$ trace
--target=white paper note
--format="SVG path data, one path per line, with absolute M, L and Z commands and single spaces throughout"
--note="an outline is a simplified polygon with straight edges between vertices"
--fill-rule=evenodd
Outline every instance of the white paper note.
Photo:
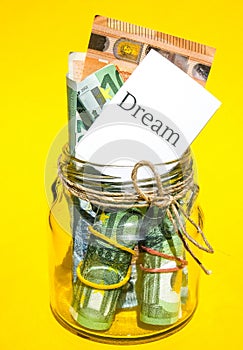
M 135 163 L 142 159 L 150 160 L 155 163 L 169 161 L 179 158 L 193 141 L 222 103 L 203 87 L 191 78 L 179 68 L 154 50 L 151 50 L 109 103 L 103 108 L 102 112 L 76 147 L 76 156 L 85 160 L 89 160 L 103 164 L 125 164 L 129 161 Z M 139 154 L 139 144 L 142 148 Z

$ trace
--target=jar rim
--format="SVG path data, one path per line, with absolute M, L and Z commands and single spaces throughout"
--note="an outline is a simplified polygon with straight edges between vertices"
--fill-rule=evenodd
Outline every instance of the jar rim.
M 164 206 L 173 200 L 174 196 L 181 199 L 195 185 L 192 158 L 189 149 L 182 159 L 177 160 L 171 168 L 171 161 L 169 172 L 164 169 L 154 165 L 148 161 L 141 161 L 130 167 L 129 180 L 124 181 L 122 177 L 109 175 L 97 169 L 97 165 L 83 161 L 78 160 L 68 153 L 68 145 L 64 145 L 63 152 L 59 158 L 58 163 L 58 176 L 65 189 L 73 195 L 85 201 L 104 207 L 124 207 L 128 208 L 134 206 L 134 203 L 142 207 L 149 206 L 152 202 Z M 141 166 L 149 169 L 150 173 L 150 177 L 138 177 L 138 170 Z M 164 172 L 160 172 L 161 168 Z
M 69 152 L 69 146 L 67 142 L 62 148 L 62 154 L 64 157 L 68 157 L 71 161 L 76 163 L 77 164 L 84 165 L 82 164 L 90 165 L 98 167 L 105 167 L 110 168 L 112 167 L 120 169 L 122 168 L 133 169 L 134 165 L 128 164 L 130 165 L 115 164 L 109 163 L 111 164 L 105 164 L 92 162 L 82 159 L 76 157 Z M 172 165 L 178 163 L 178 162 L 183 163 L 188 161 L 192 156 L 192 152 L 190 147 L 188 147 L 181 157 L 173 159 L 169 161 L 157 163 L 153 163 L 154 166 L 159 167 L 165 165 Z

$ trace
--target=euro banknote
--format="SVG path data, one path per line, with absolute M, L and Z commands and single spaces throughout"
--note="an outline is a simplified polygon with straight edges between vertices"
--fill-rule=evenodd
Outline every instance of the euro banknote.
M 181 316 L 181 303 L 182 277 L 182 270 L 171 272 L 150 272 L 154 269 L 169 269 L 178 267 L 176 261 L 171 260 L 155 255 L 149 253 L 145 251 L 143 259 L 142 286 L 141 301 L 140 320 L 146 324 L 157 325 L 170 325 L 176 322 Z M 150 228 L 147 232 L 144 242 L 144 246 L 146 247 L 168 255 L 183 258 L 184 254 L 184 247 L 182 242 L 178 235 L 174 231 L 174 227 L 166 214 L 160 225 Z M 183 283 L 183 287 L 186 287 L 184 278 Z
M 118 300 L 122 292 L 123 286 L 119 286 L 127 277 L 132 258 L 132 253 L 125 248 L 133 249 L 137 241 L 142 217 L 140 211 L 136 209 L 129 209 L 110 213 L 103 213 L 97 218 L 94 225 L 95 231 L 114 242 L 113 244 L 100 236 L 91 233 L 85 257 L 78 269 L 85 280 L 77 279 L 73 288 L 73 299 L 70 311 L 75 320 L 84 327 L 97 330 L 105 330 L 110 328 L 116 311 Z M 104 286 L 111 286 L 111 289 L 104 288 Z M 112 285 L 117 285 L 113 289 Z M 89 285 L 90 282 L 95 285 Z
M 97 15 L 94 19 L 85 60 L 83 75 L 86 76 L 99 69 L 105 64 L 112 63 L 116 65 L 121 73 L 125 81 L 150 50 L 154 49 L 188 74 L 192 78 L 202 85 L 205 85 L 209 75 L 215 52 L 214 48 L 207 45 L 189 40 L 139 25 Z
M 68 75 L 67 78 L 68 114 L 69 118 L 69 140 L 70 152 L 73 154 L 76 145 L 92 124 L 99 115 L 105 104 L 109 103 L 109 102 L 123 84 L 123 81 L 119 73 L 113 64 L 109 64 L 79 82 L 72 80 Z

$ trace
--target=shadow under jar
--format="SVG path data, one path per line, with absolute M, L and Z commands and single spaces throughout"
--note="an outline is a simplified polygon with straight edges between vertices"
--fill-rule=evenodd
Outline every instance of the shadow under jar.
M 135 167 L 112 166 L 93 164 L 76 159 L 68 153 L 68 147 L 64 146 L 58 161 L 57 177 L 52 186 L 53 200 L 49 216 L 50 230 L 50 259 L 51 309 L 57 320 L 66 328 L 76 334 L 92 340 L 114 344 L 135 344 L 149 342 L 172 334 L 186 325 L 195 312 L 198 301 L 198 283 L 201 264 L 199 258 L 202 250 L 213 252 L 202 231 L 203 215 L 198 202 L 199 188 L 195 179 L 195 166 L 189 150 L 178 160 L 167 163 L 154 165 L 148 162 L 137 163 Z M 117 174 L 129 174 L 129 179 L 123 181 Z M 139 171 L 146 170 L 148 175 L 139 179 Z

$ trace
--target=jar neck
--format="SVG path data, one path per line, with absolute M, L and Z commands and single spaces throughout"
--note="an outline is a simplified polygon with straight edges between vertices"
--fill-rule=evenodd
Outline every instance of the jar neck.
M 189 190 L 192 190 L 195 185 L 192 156 L 189 149 L 185 152 L 181 158 L 174 161 L 154 165 L 148 162 L 140 167 L 148 167 L 152 171 L 151 176 L 143 178 L 130 179 L 125 181 L 118 176 L 111 175 L 111 170 L 117 174 L 126 172 L 131 177 L 135 167 L 131 166 L 117 166 L 96 164 L 83 161 L 71 156 L 68 151 L 68 146 L 63 146 L 63 152 L 59 159 L 58 170 L 59 168 L 59 176 L 66 189 L 76 196 L 80 198 L 105 207 L 119 207 L 148 206 L 153 202 L 165 207 L 172 199 L 176 194 L 177 198 L 183 198 Z M 161 186 L 162 190 L 158 191 Z

